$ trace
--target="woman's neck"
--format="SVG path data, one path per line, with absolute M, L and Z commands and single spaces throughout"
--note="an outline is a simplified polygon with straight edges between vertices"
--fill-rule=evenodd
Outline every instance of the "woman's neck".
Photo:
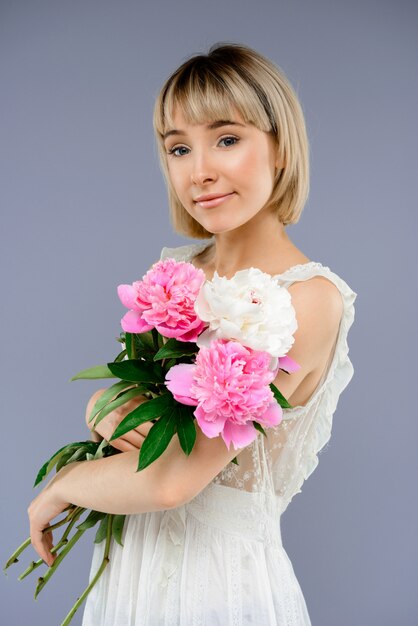
M 232 277 L 237 271 L 251 267 L 256 267 L 272 275 L 281 273 L 294 264 L 306 262 L 310 260 L 292 243 L 287 234 L 284 226 L 275 215 L 265 216 L 263 220 L 257 221 L 253 220 L 239 229 L 214 235 L 214 244 L 210 246 L 194 259 L 194 264 L 204 270 L 208 279 L 212 278 L 215 271 L 221 276 Z

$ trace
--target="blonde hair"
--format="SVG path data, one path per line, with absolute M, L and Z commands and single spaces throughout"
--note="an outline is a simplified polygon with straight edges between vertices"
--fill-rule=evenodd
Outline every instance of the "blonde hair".
M 162 169 L 167 182 L 171 219 L 175 232 L 195 238 L 205 238 L 213 236 L 189 214 L 180 202 L 170 182 L 167 165 L 167 156 L 164 144 L 164 133 L 173 125 L 172 118 L 176 107 L 180 108 L 187 122 L 192 124 L 225 119 L 233 119 L 234 111 L 238 111 L 246 123 L 252 123 L 260 130 L 271 133 L 276 138 L 279 161 L 285 165 L 276 172 L 272 193 L 266 206 L 274 207 L 279 220 L 285 225 L 297 223 L 309 193 L 309 147 L 303 112 L 296 94 L 283 72 L 265 57 L 248 47 L 238 44 L 218 44 L 212 46 L 207 55 L 201 54 L 190 57 L 166 80 L 156 100 L 153 119 Z

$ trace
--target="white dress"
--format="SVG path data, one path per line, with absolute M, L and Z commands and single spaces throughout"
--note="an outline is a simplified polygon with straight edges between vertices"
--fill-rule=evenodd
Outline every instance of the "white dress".
M 122 537 L 124 548 L 113 542 L 110 549 L 110 562 L 86 601 L 82 626 L 305 626 L 311 624 L 304 598 L 290 561 L 281 541 L 280 516 L 318 464 L 318 453 L 330 439 L 333 417 L 340 394 L 352 378 L 353 366 L 348 356 L 347 333 L 354 320 L 354 304 L 357 294 L 338 276 L 321 263 L 309 262 L 291 268 L 276 278 L 285 286 L 317 276 L 324 276 L 339 288 L 344 304 L 344 311 L 335 345 L 320 382 L 306 405 L 283 410 L 283 420 L 277 427 L 266 429 L 267 437 L 261 435 L 238 456 L 239 465 L 230 462 L 212 482 L 191 501 L 175 509 L 127 516 Z M 172 257 L 180 261 L 189 261 L 207 246 L 208 242 L 163 249 L 161 258 Z M 105 542 L 94 546 L 90 581 L 99 567 Z

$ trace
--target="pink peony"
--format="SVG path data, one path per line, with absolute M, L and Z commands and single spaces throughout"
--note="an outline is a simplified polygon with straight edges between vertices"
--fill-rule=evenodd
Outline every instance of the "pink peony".
M 195 364 L 179 364 L 172 367 L 166 375 L 166 386 L 173 394 L 176 400 L 182 403 L 196 406 L 194 414 L 201 429 L 210 439 L 221 434 L 229 450 L 231 441 L 236 449 L 241 448 L 251 443 L 257 437 L 257 431 L 252 422 L 255 421 L 267 427 L 279 424 L 282 418 L 282 409 L 275 399 L 269 385 L 275 379 L 275 373 L 269 369 L 270 355 L 266 352 L 245 347 L 238 342 L 221 339 L 213 341 L 209 347 L 201 347 L 197 355 Z
M 141 333 L 156 328 L 161 335 L 169 338 L 173 337 L 181 341 L 195 341 L 207 324 L 201 321 L 194 309 L 194 303 L 201 287 L 205 280 L 205 275 L 203 271 L 186 262 L 178 262 L 171 258 L 167 258 L 154 264 L 141 281 L 137 281 L 130 285 L 119 285 L 118 294 L 121 301 L 130 310 L 121 320 L 123 330 L 130 333 Z
M 280 368 L 288 373 L 292 373 L 297 371 L 302 368 L 301 367 L 297 362 L 287 355 L 284 356 L 279 358 L 279 361 L 277 371 L 277 373 Z

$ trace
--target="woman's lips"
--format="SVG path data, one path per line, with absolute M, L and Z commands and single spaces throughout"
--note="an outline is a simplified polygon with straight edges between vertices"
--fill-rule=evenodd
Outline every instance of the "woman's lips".
M 218 206 L 221 204 L 233 195 L 235 195 L 233 191 L 232 193 L 226 194 L 207 200 L 196 201 L 196 204 L 203 208 L 210 208 Z

